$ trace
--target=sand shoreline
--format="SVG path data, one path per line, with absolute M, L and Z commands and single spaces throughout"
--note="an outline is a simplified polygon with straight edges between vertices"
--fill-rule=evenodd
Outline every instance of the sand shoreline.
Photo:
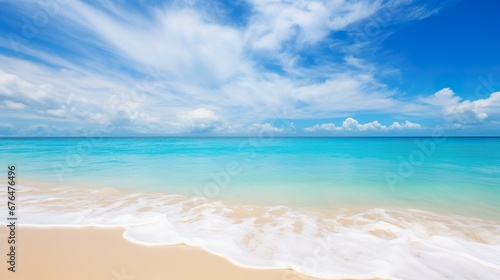
M 367 210 L 354 208 L 323 212 L 309 212 L 285 207 L 259 207 L 185 198 L 181 196 L 144 193 L 126 195 L 114 189 L 92 190 L 65 188 L 37 188 L 23 187 L 19 195 L 21 225 L 18 229 L 17 273 L 7 271 L 7 225 L 0 223 L 0 279 L 99 279 L 113 280 L 164 279 L 244 279 L 309 280 L 318 278 L 307 277 L 286 269 L 274 269 L 289 265 L 298 271 L 329 279 L 409 278 L 424 278 L 428 275 L 439 278 L 467 275 L 472 279 L 498 277 L 497 255 L 500 245 L 498 222 L 455 216 L 446 216 L 413 209 L 390 209 L 376 208 Z M 159 246 L 172 243 L 204 246 L 195 247 L 185 245 Z M 239 264 L 261 264 L 256 269 Z M 440 273 L 443 267 L 454 267 Z M 141 244 L 158 244 L 149 247 Z
M 225 258 L 211 254 L 199 248 L 184 245 L 162 246 L 145 246 L 129 242 L 122 237 L 124 229 L 118 228 L 70 228 L 28 227 L 22 226 L 17 229 L 17 235 L 18 247 L 15 274 L 7 270 L 8 264 L 3 260 L 0 269 L 0 279 L 19 280 L 45 280 L 69 279 L 76 280 L 117 280 L 204 279 L 224 280 L 243 279 L 309 280 L 318 279 L 300 275 L 290 270 L 270 270 L 250 269 L 239 267 L 231 263 Z M 0 231 L 2 238 L 0 245 L 0 251 L 6 260 L 7 245 L 4 238 L 7 234 L 7 227 L 3 225 Z

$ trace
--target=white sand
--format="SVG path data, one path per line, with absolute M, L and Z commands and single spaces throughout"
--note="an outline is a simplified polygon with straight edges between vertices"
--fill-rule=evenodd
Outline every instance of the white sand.
M 201 249 L 182 245 L 172 246 L 159 246 L 149 247 L 131 243 L 122 238 L 123 229 L 84 228 L 80 229 L 60 228 L 36 228 L 20 227 L 17 233 L 18 246 L 16 272 L 12 273 L 6 269 L 8 265 L 4 260 L 0 268 L 0 279 L 13 280 L 55 280 L 59 279 L 84 280 L 153 280 L 212 279 L 216 280 L 255 279 L 262 280 L 266 279 L 287 280 L 314 279 L 286 270 L 261 270 L 241 268 L 221 257 L 210 254 Z M 0 243 L 0 252 L 5 255 L 7 245 L 3 237 Z M 1 236 L 7 236 L 6 227 L 2 226 L 0 232 Z

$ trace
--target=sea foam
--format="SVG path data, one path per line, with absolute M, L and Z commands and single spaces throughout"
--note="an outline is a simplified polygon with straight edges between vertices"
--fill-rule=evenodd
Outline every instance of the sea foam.
M 289 268 L 306 275 L 330 279 L 369 279 L 373 278 L 406 279 L 500 279 L 500 225 L 498 221 L 439 214 L 412 209 L 354 208 L 307 210 L 284 206 L 262 206 L 210 200 L 198 197 L 188 197 L 158 193 L 129 193 L 110 188 L 93 190 L 64 187 L 37 187 L 24 185 L 18 188 L 18 214 L 21 225 L 62 227 L 125 227 L 124 238 L 132 242 L 151 246 L 177 244 L 198 246 L 212 253 L 226 258 L 237 265 L 250 268 Z M 5 208 L 5 201 L 0 201 L 0 207 Z M 300 279 L 299 275 L 289 279 Z M 3 190 L 7 185 L 0 185 Z

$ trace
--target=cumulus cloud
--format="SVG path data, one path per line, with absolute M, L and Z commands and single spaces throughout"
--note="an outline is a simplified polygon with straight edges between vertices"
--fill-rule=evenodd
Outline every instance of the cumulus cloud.
M 316 124 L 311 127 L 308 127 L 304 128 L 304 131 L 309 132 L 328 131 L 335 131 L 340 130 L 340 127 L 336 127 L 334 123 L 324 123 L 322 124 Z
M 468 100 L 464 100 L 458 96 L 449 88 L 445 88 L 430 96 L 421 98 L 420 102 L 424 103 L 430 106 L 435 110 L 441 112 L 444 119 L 453 124 L 466 124 L 479 123 L 484 121 L 491 115 L 498 116 L 500 109 L 500 92 L 492 93 L 487 99 L 479 99 L 474 101 Z
M 52 86 L 48 84 L 35 84 L 27 81 L 15 74 L 9 73 L 0 68 L 0 97 L 8 99 L 3 102 L 4 105 L 12 109 L 20 109 L 20 107 L 24 108 L 24 103 L 28 103 L 40 105 L 45 105 L 51 101 L 50 94 L 49 94 L 52 89 Z
M 179 116 L 182 122 L 177 124 L 181 130 L 196 131 L 211 131 L 220 129 L 221 123 L 221 118 L 215 114 L 213 110 L 206 108 L 201 107 L 187 113 Z
M 333 123 L 316 124 L 311 127 L 304 128 L 304 131 L 309 132 L 323 132 L 346 131 L 388 131 L 392 130 L 415 129 L 421 129 L 422 127 L 420 124 L 414 123 L 407 120 L 403 123 L 395 122 L 388 126 L 380 124 L 378 121 L 368 122 L 370 123 L 360 124 L 356 119 L 348 117 L 344 120 L 341 126 L 337 126 Z
M 394 122 L 393 124 L 388 127 L 388 129 L 421 129 L 422 127 L 420 124 L 411 122 L 407 120 L 405 122 L 401 124 L 398 122 Z
M 184 116 L 188 119 L 197 121 L 200 120 L 204 120 L 211 121 L 218 120 L 219 118 L 212 110 L 205 108 L 198 108 L 187 114 Z
M 281 133 L 285 131 L 285 128 L 274 127 L 272 124 L 268 123 L 260 124 L 262 123 L 257 123 L 252 125 L 251 124 L 250 130 L 260 132 L 280 133 Z
M 107 79 L 90 71 L 76 67 L 70 70 L 57 70 L 33 63 L 6 57 L 0 55 L 0 61 L 2 65 L 0 69 L 0 99 L 7 99 L 0 102 L 0 106 L 8 108 L 2 113 L 6 114 L 13 113 L 26 119 L 61 119 L 77 122 L 82 124 L 130 126 L 130 130 L 142 131 L 158 123 L 159 119 L 144 110 L 145 106 L 156 107 L 151 105 L 153 101 L 144 92 L 138 93 L 141 83 L 121 83 Z M 22 115 L 18 113 L 19 109 L 24 109 Z M 162 130 L 157 126 L 155 130 Z M 19 74 L 11 74 L 15 71 Z

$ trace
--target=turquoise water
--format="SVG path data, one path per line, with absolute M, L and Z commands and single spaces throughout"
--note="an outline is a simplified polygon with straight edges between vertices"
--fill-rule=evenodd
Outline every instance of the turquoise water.
M 308 207 L 334 208 L 346 205 L 368 205 L 372 207 L 400 206 L 476 216 L 500 217 L 500 138 L 267 138 L 54 138 L 50 139 L 0 139 L 0 163 L 4 166 L 16 164 L 20 180 L 44 182 L 60 185 L 81 185 L 94 188 L 108 187 L 179 194 L 190 196 L 204 196 L 211 199 L 225 199 L 242 200 L 269 205 L 296 205 Z
M 185 244 L 200 247 L 241 266 L 252 268 L 290 269 L 315 277 L 328 279 L 500 279 L 500 138 L 340 138 L 117 138 L 95 139 L 89 138 L 60 139 L 0 139 L 0 163 L 5 169 L 5 182 L 0 184 L 0 209 L 7 209 L 6 189 L 7 166 L 15 164 L 17 173 L 16 210 L 20 225 L 78 227 L 124 227 L 123 237 L 132 242 L 147 245 Z M 0 211 L 0 221 L 6 221 L 6 211 Z

